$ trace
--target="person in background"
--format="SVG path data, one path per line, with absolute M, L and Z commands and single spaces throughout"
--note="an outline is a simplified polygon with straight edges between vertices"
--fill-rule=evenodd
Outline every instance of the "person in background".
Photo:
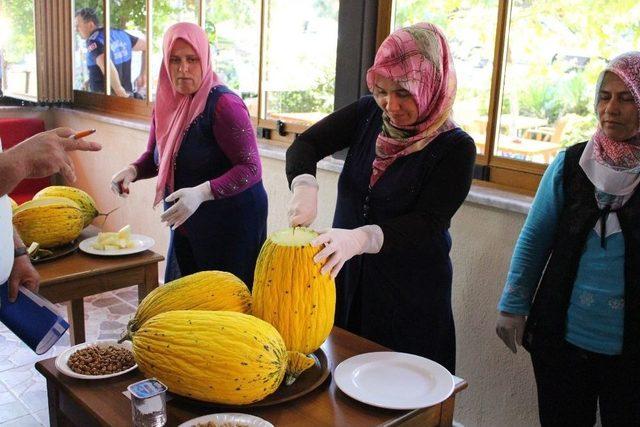
M 145 72 L 146 58 L 144 52 L 147 48 L 146 38 L 142 37 L 136 37 L 123 30 L 112 28 L 110 32 L 110 60 L 108 64 L 111 81 L 111 88 L 116 95 L 122 97 L 128 97 L 136 93 L 144 92 L 146 85 L 146 76 Z M 87 54 L 86 58 L 89 75 L 89 87 L 92 92 L 105 92 L 105 44 L 105 29 L 101 27 L 95 10 L 90 8 L 82 8 L 76 12 L 75 17 L 76 30 L 86 42 Z M 143 51 L 139 76 L 135 80 L 135 87 L 132 86 L 131 69 L 132 51 Z
M 471 184 L 476 150 L 473 140 L 451 120 L 451 113 L 456 91 L 456 77 L 448 44 L 442 31 L 434 24 L 422 23 L 395 31 L 382 43 L 366 76 L 368 87 L 373 93 L 321 120 L 298 137 L 286 153 L 286 172 L 292 193 L 288 214 L 290 226 L 308 226 L 316 218 L 318 185 L 315 178 L 316 163 L 326 156 L 345 148 L 349 149 L 339 180 L 333 229 L 324 232 L 311 244 L 323 247 L 316 256 L 316 262 L 325 261 L 322 271 L 336 277 L 337 300 L 336 325 L 398 351 L 411 353 L 429 358 L 455 372 L 455 336 L 451 302 L 452 267 L 449 255 L 451 240 L 448 230 L 451 219 L 467 195 Z
M 97 151 L 102 148 L 99 144 L 78 139 L 69 139 L 75 132 L 70 128 L 58 128 L 53 130 L 37 134 L 24 141 L 7 151 L 3 152 L 0 140 L 0 249 L 0 285 L 9 282 L 9 301 L 15 301 L 19 287 L 23 286 L 37 293 L 39 282 L 39 275 L 32 265 L 25 246 L 12 224 L 12 208 L 7 195 L 24 179 L 45 177 L 59 172 L 69 182 L 75 181 L 75 175 L 73 163 L 66 152 L 78 150 L 85 151 Z
M 174 253 L 181 276 L 204 270 L 219 270 L 231 272 L 242 279 L 248 287 L 252 287 L 255 264 L 259 251 L 266 238 L 267 196 L 261 180 L 262 172 L 255 133 L 247 109 L 241 98 L 224 86 L 212 69 L 208 39 L 203 29 L 196 24 L 180 23 L 170 27 L 165 34 L 163 44 L 163 64 L 160 71 L 156 101 L 147 149 L 137 161 L 115 174 L 112 180 L 112 190 L 122 196 L 127 196 L 132 181 L 158 176 L 154 205 L 164 200 L 166 209 L 160 218 L 172 229 L 165 282 L 175 279 L 179 275 L 174 270 Z
M 546 170 L 516 245 L 502 296 L 498 305 L 497 334 L 515 354 L 519 344 L 530 352 L 537 385 L 540 422 L 544 426 L 594 426 L 598 405 L 603 426 L 640 426 L 640 192 L 637 187 L 640 180 L 640 52 L 629 52 L 614 58 L 601 74 L 596 87 L 595 110 L 599 125 L 590 140 L 573 146 L 560 153 Z

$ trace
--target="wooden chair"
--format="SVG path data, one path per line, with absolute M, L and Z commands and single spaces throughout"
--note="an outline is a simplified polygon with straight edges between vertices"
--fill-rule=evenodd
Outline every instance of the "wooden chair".
M 560 143 L 562 139 L 562 136 L 568 121 L 568 116 L 561 116 L 553 126 L 544 126 L 525 130 L 522 137 L 523 140 L 532 140 L 556 143 Z

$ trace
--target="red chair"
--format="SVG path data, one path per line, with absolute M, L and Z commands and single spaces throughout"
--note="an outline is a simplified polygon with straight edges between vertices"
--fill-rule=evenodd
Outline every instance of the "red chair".
M 22 118 L 0 118 L 0 139 L 2 142 L 2 149 L 5 151 L 18 144 L 29 137 L 45 130 L 44 123 L 42 119 Z M 50 177 L 45 178 L 27 179 L 20 182 L 9 195 L 19 204 L 29 200 L 40 190 L 50 185 Z

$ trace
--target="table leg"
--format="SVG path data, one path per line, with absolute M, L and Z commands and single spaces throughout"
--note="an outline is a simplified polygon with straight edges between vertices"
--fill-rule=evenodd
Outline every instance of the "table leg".
M 453 420 L 455 401 L 455 395 L 452 395 L 442 403 L 441 406 L 441 413 L 440 426 L 444 427 L 448 427 L 452 426 Z
M 67 309 L 70 326 L 70 334 L 71 346 L 85 342 L 84 308 L 83 299 L 74 299 L 69 301 L 67 305 Z
M 47 380 L 46 384 L 47 384 L 48 409 L 49 413 L 49 423 L 51 427 L 56 427 L 60 424 L 59 421 L 59 402 L 58 389 L 52 381 Z
M 144 283 L 138 284 L 138 291 L 139 303 L 143 300 L 146 295 L 154 289 L 158 287 L 158 267 L 157 263 L 155 264 L 150 264 L 145 267 L 145 278 Z

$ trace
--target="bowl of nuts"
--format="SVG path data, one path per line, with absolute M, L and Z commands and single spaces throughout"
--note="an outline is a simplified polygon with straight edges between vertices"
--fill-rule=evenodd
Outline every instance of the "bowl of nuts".
M 98 340 L 93 342 L 79 344 L 68 349 L 61 353 L 55 360 L 55 364 L 58 371 L 68 376 L 81 379 L 100 379 L 109 378 L 124 374 L 133 370 L 137 367 L 134 359 L 131 341 L 126 341 L 120 344 L 115 340 Z

